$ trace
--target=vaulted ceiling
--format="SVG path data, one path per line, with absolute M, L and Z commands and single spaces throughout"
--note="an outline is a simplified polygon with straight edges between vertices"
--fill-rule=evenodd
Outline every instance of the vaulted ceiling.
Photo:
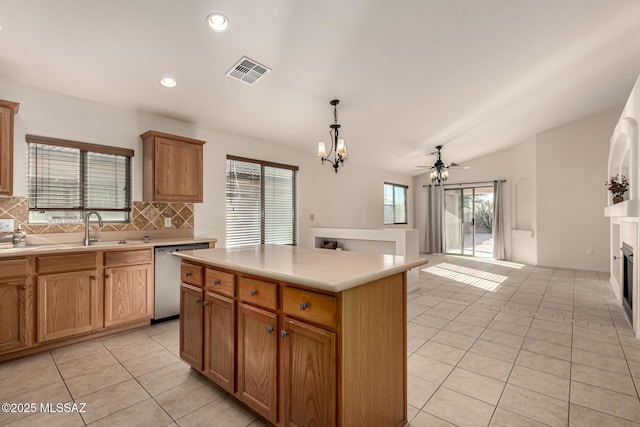
M 640 70 L 640 2 L 630 0 L 247 0 L 0 0 L 0 78 L 131 110 L 150 112 L 255 138 L 285 144 L 315 154 L 317 141 L 326 139 L 333 116 L 329 100 L 339 98 L 338 114 L 351 161 L 404 173 L 415 173 L 414 165 L 434 162 L 426 154 L 442 143 L 444 160 L 458 163 L 508 147 L 548 128 L 623 104 Z M 224 74 L 244 55 L 273 69 L 252 87 L 228 77 Z M 231 22 L 227 32 L 212 32 L 204 22 L 211 12 L 223 12 Z M 164 74 L 177 78 L 178 86 L 170 90 L 157 82 Z

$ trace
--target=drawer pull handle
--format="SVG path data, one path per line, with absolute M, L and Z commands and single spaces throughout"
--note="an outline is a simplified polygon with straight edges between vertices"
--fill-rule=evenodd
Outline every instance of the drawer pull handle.
M 201 302 L 201 298 L 197 297 L 195 300 L 196 303 L 200 303 Z
M 288 331 L 284 330 L 281 331 L 281 336 L 282 338 L 286 338 L 287 334 L 288 336 Z
M 300 309 L 303 311 L 307 309 L 308 307 L 309 306 L 305 303 L 301 303 L 300 305 Z
M 186 272 L 185 275 L 187 277 L 189 277 L 193 274 L 190 272 Z
M 269 326 L 266 329 L 267 333 L 270 334 L 274 331 L 274 328 Z
M 220 284 L 220 280 L 219 279 L 215 279 L 213 282 L 214 285 L 218 285 Z
M 203 301 L 203 306 L 205 307 L 209 305 L 209 301 L 205 301 L 204 303 Z
M 91 275 L 90 278 L 92 280 L 97 280 L 97 276 L 95 275 Z
M 257 291 L 254 289 L 253 288 L 250 292 L 251 296 L 255 296 L 257 295 Z
M 111 278 L 111 274 L 105 274 L 104 277 L 107 278 Z

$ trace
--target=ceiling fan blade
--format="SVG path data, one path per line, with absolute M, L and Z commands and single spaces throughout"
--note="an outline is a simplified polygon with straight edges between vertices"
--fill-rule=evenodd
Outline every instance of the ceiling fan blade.
M 433 168 L 433 166 L 425 165 L 417 165 L 413 167 L 417 168 Z
M 447 168 L 461 169 L 465 169 L 466 170 L 470 169 L 470 166 L 461 165 L 456 163 L 449 163 L 451 164 L 447 165 Z

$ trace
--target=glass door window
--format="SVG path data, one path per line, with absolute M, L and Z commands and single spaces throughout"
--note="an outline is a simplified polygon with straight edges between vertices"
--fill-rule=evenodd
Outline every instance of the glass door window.
M 453 254 L 484 257 L 492 257 L 493 251 L 492 226 L 493 210 L 493 187 L 474 187 L 445 189 L 445 250 L 447 254 Z

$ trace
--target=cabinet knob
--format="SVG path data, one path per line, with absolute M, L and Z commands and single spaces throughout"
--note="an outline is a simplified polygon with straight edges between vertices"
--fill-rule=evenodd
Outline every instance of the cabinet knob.
M 205 301 L 204 303 L 203 301 L 203 306 L 205 306 L 205 307 L 209 305 L 209 301 Z
M 195 301 L 196 303 L 200 303 L 201 302 L 201 298 L 197 297 L 196 297 Z
M 158 188 L 156 191 L 156 195 L 160 195 L 160 191 Z
M 219 279 L 215 279 L 213 282 L 214 285 L 218 285 L 220 284 L 220 280 Z
M 189 277 L 193 274 L 190 272 L 186 272 L 185 275 L 187 277 Z
M 257 295 L 257 291 L 254 289 L 253 288 L 250 292 L 251 296 L 255 296 Z
M 22 290 L 26 290 L 27 288 L 26 284 L 25 286 L 20 287 L 22 288 Z
M 303 311 L 307 309 L 308 307 L 309 306 L 305 303 L 301 303 L 300 305 L 300 309 Z
M 91 275 L 90 278 L 92 280 L 97 280 L 97 276 L 95 275 Z
M 281 333 L 281 337 L 284 338 L 289 334 L 288 331 L 284 330 L 282 330 Z
M 267 333 L 270 334 L 274 331 L 274 328 L 269 326 L 266 329 Z

